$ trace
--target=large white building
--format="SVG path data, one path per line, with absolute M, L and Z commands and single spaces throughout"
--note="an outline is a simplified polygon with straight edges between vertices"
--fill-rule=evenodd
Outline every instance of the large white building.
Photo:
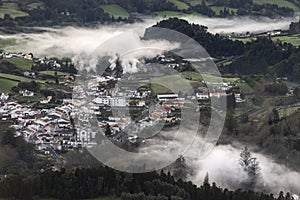
M 102 104 L 107 105 L 113 107 L 126 107 L 128 104 L 125 97 L 98 97 L 93 100 L 94 103 L 98 104 Z

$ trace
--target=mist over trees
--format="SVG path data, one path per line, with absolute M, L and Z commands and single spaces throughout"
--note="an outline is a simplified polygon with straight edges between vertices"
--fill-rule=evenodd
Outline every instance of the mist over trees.
M 129 174 L 112 170 L 106 167 L 101 167 L 92 169 L 76 169 L 72 170 L 64 169 L 60 171 L 52 171 L 50 170 L 24 178 L 18 175 L 13 175 L 0 182 L 0 197 L 4 198 L 31 199 L 39 197 L 49 197 L 67 200 L 93 198 L 104 196 L 121 197 L 122 200 L 139 200 L 144 199 L 184 200 L 271 200 L 275 200 L 272 194 L 268 195 L 263 193 L 259 193 L 249 190 L 240 190 L 232 191 L 220 188 L 214 183 L 210 184 L 207 178 L 203 186 L 199 187 L 190 182 L 185 182 L 180 179 L 176 182 L 171 174 L 162 172 L 153 172 L 142 174 Z
M 241 151 L 240 158 L 240 164 L 244 171 L 247 173 L 248 177 L 248 178 L 244 184 L 245 186 L 245 188 L 251 188 L 253 189 L 256 185 L 258 181 L 260 173 L 260 169 L 259 164 L 257 160 L 257 158 L 253 157 L 252 156 L 251 152 L 249 151 L 247 147 L 246 146 L 242 152 Z

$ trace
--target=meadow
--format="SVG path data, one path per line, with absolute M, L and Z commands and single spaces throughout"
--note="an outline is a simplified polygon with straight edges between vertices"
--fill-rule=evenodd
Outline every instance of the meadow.
M 9 59 L 4 59 L 10 62 L 11 63 L 15 64 L 17 68 L 21 69 L 22 70 L 31 70 L 31 68 L 34 63 L 34 61 L 22 58 L 7 58 Z
M 0 93 L 4 92 L 5 93 L 11 92 L 11 88 L 18 85 L 18 82 L 16 81 L 14 81 L 3 78 L 0 77 Z
M 189 5 L 181 1 L 177 0 L 167 0 L 170 2 L 174 4 L 177 8 L 177 9 L 181 10 L 185 10 L 189 9 Z
M 126 20 L 129 16 L 129 14 L 125 9 L 118 5 L 112 4 L 110 5 L 102 5 L 101 8 L 107 13 L 112 16 L 116 19 L 120 17 L 121 18 L 126 18 Z
M 29 15 L 28 14 L 28 13 L 21 11 L 16 2 L 4 2 L 2 6 L 0 8 L 0 18 L 3 18 L 5 14 L 8 14 L 13 18 L 25 16 Z

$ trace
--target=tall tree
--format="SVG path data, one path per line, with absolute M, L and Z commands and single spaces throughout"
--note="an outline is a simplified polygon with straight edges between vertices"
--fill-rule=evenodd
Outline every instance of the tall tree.
M 253 188 L 257 183 L 259 177 L 260 171 L 259 163 L 257 162 L 257 158 L 253 157 L 252 157 L 251 153 L 246 146 L 243 151 L 240 154 L 240 164 L 243 168 L 243 170 L 247 173 L 248 177 L 247 181 L 246 179 L 246 184 L 245 184 L 247 188 Z

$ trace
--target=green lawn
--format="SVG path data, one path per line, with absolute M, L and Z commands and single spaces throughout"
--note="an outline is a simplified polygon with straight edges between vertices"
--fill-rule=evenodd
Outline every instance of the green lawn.
M 119 17 L 123 18 L 127 18 L 129 17 L 129 13 L 123 8 L 118 5 L 113 4 L 111 5 L 102 5 L 101 7 L 104 11 L 112 16 L 114 16 L 114 18 L 118 18 Z
M 168 2 L 170 2 L 174 4 L 179 10 L 185 10 L 189 9 L 189 5 L 179 0 L 168 0 Z
M 300 8 L 296 6 L 296 5 L 292 3 L 287 0 L 253 0 L 253 3 L 260 4 L 268 4 L 266 3 L 272 4 L 276 4 L 281 7 L 288 7 L 294 9 L 296 11 L 300 11 Z
M 12 87 L 17 86 L 18 84 L 18 82 L 6 79 L 0 77 L 0 93 L 4 92 L 7 93 L 5 92 L 10 92 Z
M 224 10 L 225 7 L 219 6 L 211 6 L 210 8 L 214 11 L 215 11 L 216 14 L 219 14 L 220 12 L 220 10 Z M 230 8 L 226 7 L 227 10 L 228 8 L 229 12 L 233 11 L 235 14 L 237 11 L 238 10 L 234 8 Z
M 31 70 L 31 67 L 34 63 L 34 61 L 22 58 L 9 58 L 4 60 L 10 61 L 9 62 L 14 64 L 19 68 L 23 70 Z
M 29 14 L 21 11 L 20 10 L 17 4 L 18 3 L 10 2 L 4 2 L 2 6 L 0 8 L 0 18 L 3 18 L 5 14 L 9 14 L 12 18 L 24 16 L 26 16 Z

